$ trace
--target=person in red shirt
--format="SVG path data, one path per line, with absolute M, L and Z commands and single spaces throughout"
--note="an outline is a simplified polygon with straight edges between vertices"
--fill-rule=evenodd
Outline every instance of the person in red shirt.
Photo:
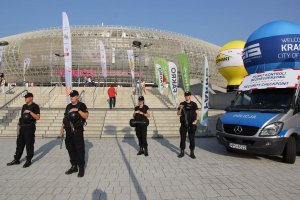
M 114 85 L 110 85 L 109 89 L 108 90 L 109 101 L 110 109 L 112 109 L 112 107 L 115 108 L 116 101 L 116 97 L 117 93 L 114 87 L 112 86 Z

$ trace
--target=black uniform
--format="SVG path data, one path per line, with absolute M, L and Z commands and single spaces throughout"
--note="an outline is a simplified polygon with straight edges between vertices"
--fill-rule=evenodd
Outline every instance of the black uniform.
M 83 136 L 85 121 L 80 115 L 78 112 L 74 112 L 78 117 L 78 119 L 73 120 L 70 116 L 70 115 L 69 111 L 73 108 L 78 108 L 78 110 L 84 112 L 88 112 L 87 108 L 85 104 L 81 102 L 78 102 L 75 106 L 71 103 L 67 105 L 64 115 L 64 119 L 63 121 L 66 134 L 65 144 L 69 154 L 70 160 L 72 166 L 78 166 L 81 168 L 83 168 L 85 164 L 85 151 L 84 136 Z
M 186 137 L 187 133 L 188 131 L 188 133 L 190 144 L 189 148 L 192 150 L 196 149 L 195 148 L 195 134 L 197 127 L 197 125 L 191 124 L 197 119 L 197 115 L 196 111 L 198 110 L 198 107 L 196 103 L 192 101 L 189 102 L 191 103 L 187 103 L 186 101 L 182 102 L 181 101 L 180 105 L 183 105 L 182 114 L 181 112 L 180 121 L 181 124 L 180 129 L 180 134 L 181 138 L 180 143 L 180 148 L 184 150 L 186 146 L 185 145 Z M 180 109 L 179 107 L 178 110 Z
M 32 160 L 34 153 L 34 148 L 36 124 L 36 120 L 29 114 L 26 114 L 22 113 L 26 110 L 29 110 L 34 113 L 36 114 L 40 114 L 40 109 L 38 105 L 34 103 L 30 104 L 31 105 L 24 104 L 21 111 L 21 116 L 19 120 L 19 133 L 17 139 L 17 144 L 15 156 L 14 155 L 15 160 L 19 161 L 23 153 L 24 147 L 26 146 L 27 157 L 26 155 L 27 162 Z M 24 115 L 28 115 L 25 118 Z
M 139 146 L 142 148 L 147 148 L 148 144 L 147 143 L 147 126 L 143 124 L 137 124 L 136 129 L 135 127 L 136 132 L 136 136 L 137 136 L 139 142 Z M 149 109 L 150 108 L 146 105 L 142 105 L 144 106 L 141 108 L 138 106 L 135 107 L 135 111 L 141 111 L 142 113 L 146 114 Z M 147 117 L 141 114 L 135 114 L 135 115 L 134 119 L 138 121 L 144 121 L 148 120 Z

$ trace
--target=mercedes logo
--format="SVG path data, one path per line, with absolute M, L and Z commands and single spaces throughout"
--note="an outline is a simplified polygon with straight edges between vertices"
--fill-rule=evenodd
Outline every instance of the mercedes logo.
M 243 130 L 241 126 L 235 126 L 234 128 L 234 132 L 237 134 L 241 134 Z

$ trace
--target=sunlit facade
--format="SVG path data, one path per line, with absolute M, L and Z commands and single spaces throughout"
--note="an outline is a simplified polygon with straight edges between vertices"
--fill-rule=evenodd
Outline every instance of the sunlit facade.
M 108 76 L 107 81 L 125 85 L 131 83 L 131 78 L 127 55 L 127 49 L 133 49 L 135 56 L 135 75 L 137 79 L 142 78 L 148 83 L 154 83 L 155 79 L 153 59 L 157 57 L 164 58 L 177 64 L 176 54 L 185 52 L 187 54 L 191 68 L 191 79 L 201 79 L 203 72 L 204 61 L 203 56 L 206 55 L 208 59 L 210 67 L 210 75 L 212 84 L 220 86 L 226 86 L 226 82 L 223 77 L 219 74 L 215 66 L 215 60 L 219 47 L 204 41 L 180 34 L 157 30 L 132 27 L 110 26 L 71 26 L 72 42 L 72 48 L 73 80 L 74 84 L 81 83 L 89 77 L 96 82 L 103 82 L 99 67 L 100 63 L 99 40 L 103 42 L 105 46 Z M 15 82 L 22 84 L 24 80 L 38 84 L 48 85 L 58 83 L 63 83 L 64 79 L 63 39 L 61 27 L 48 29 L 19 34 L 6 37 L 0 39 L 9 43 L 5 48 L 2 59 L 3 71 L 8 82 Z M 31 60 L 28 69 L 24 70 L 24 61 L 27 57 Z M 141 42 L 141 48 L 132 47 L 133 41 L 137 41 Z

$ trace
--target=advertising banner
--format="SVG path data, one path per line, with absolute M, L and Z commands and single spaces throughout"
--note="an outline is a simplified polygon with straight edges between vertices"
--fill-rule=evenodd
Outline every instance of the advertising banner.
M 111 61 L 113 65 L 115 62 L 115 48 L 112 48 L 112 61 Z
M 71 39 L 71 35 L 68 17 L 66 13 L 64 12 L 62 13 L 63 19 L 63 40 L 64 52 L 65 70 L 65 84 L 66 88 L 65 90 L 67 97 L 67 103 L 70 103 L 70 97 L 67 95 L 69 95 L 71 90 L 72 90 L 72 56 Z
M 2 65 L 2 57 L 4 49 L 4 46 L 0 46 L 0 72 L 3 72 Z
M 172 93 L 173 99 L 176 106 L 177 108 L 178 104 L 178 93 L 177 95 L 178 87 L 178 77 L 177 66 L 172 62 L 168 62 L 169 74 L 169 79 L 170 89 Z
M 252 74 L 244 78 L 243 82 L 242 83 L 239 88 L 239 91 L 244 91 L 256 89 L 280 88 L 297 88 L 300 76 L 300 70 L 287 69 L 287 70 L 268 71 L 263 73 L 258 73 Z
M 300 38 L 299 34 L 291 34 L 287 35 L 284 35 L 267 37 L 259 39 L 246 43 L 243 53 L 243 58 L 246 69 L 249 74 L 273 70 L 276 69 L 292 68 L 293 69 L 300 68 Z
M 209 68 L 207 58 L 205 55 L 205 65 L 204 69 L 203 84 L 202 90 L 201 105 L 200 123 L 202 125 L 207 127 L 208 125 L 208 118 L 209 100 Z
M 154 58 L 154 67 L 157 63 L 158 64 L 160 65 L 163 72 L 163 76 L 165 76 L 167 78 L 167 82 L 169 82 L 169 70 L 168 61 L 166 59 L 162 58 Z M 158 78 L 156 69 L 155 67 L 155 72 L 156 82 L 158 85 Z
M 133 50 L 127 50 L 128 59 L 129 65 L 131 71 L 132 79 L 134 79 L 134 71 L 135 69 L 134 56 Z
M 158 89 L 161 94 L 163 94 L 163 72 L 161 66 L 159 64 L 155 64 L 155 69 L 157 73 L 158 81 Z
M 107 78 L 107 71 L 106 58 L 106 54 L 104 45 L 102 41 L 99 41 L 100 53 L 100 65 L 102 70 L 102 74 L 105 79 Z
M 177 57 L 180 69 L 181 76 L 183 84 L 184 91 L 190 91 L 190 66 L 186 54 L 182 53 L 183 54 L 178 54 Z

